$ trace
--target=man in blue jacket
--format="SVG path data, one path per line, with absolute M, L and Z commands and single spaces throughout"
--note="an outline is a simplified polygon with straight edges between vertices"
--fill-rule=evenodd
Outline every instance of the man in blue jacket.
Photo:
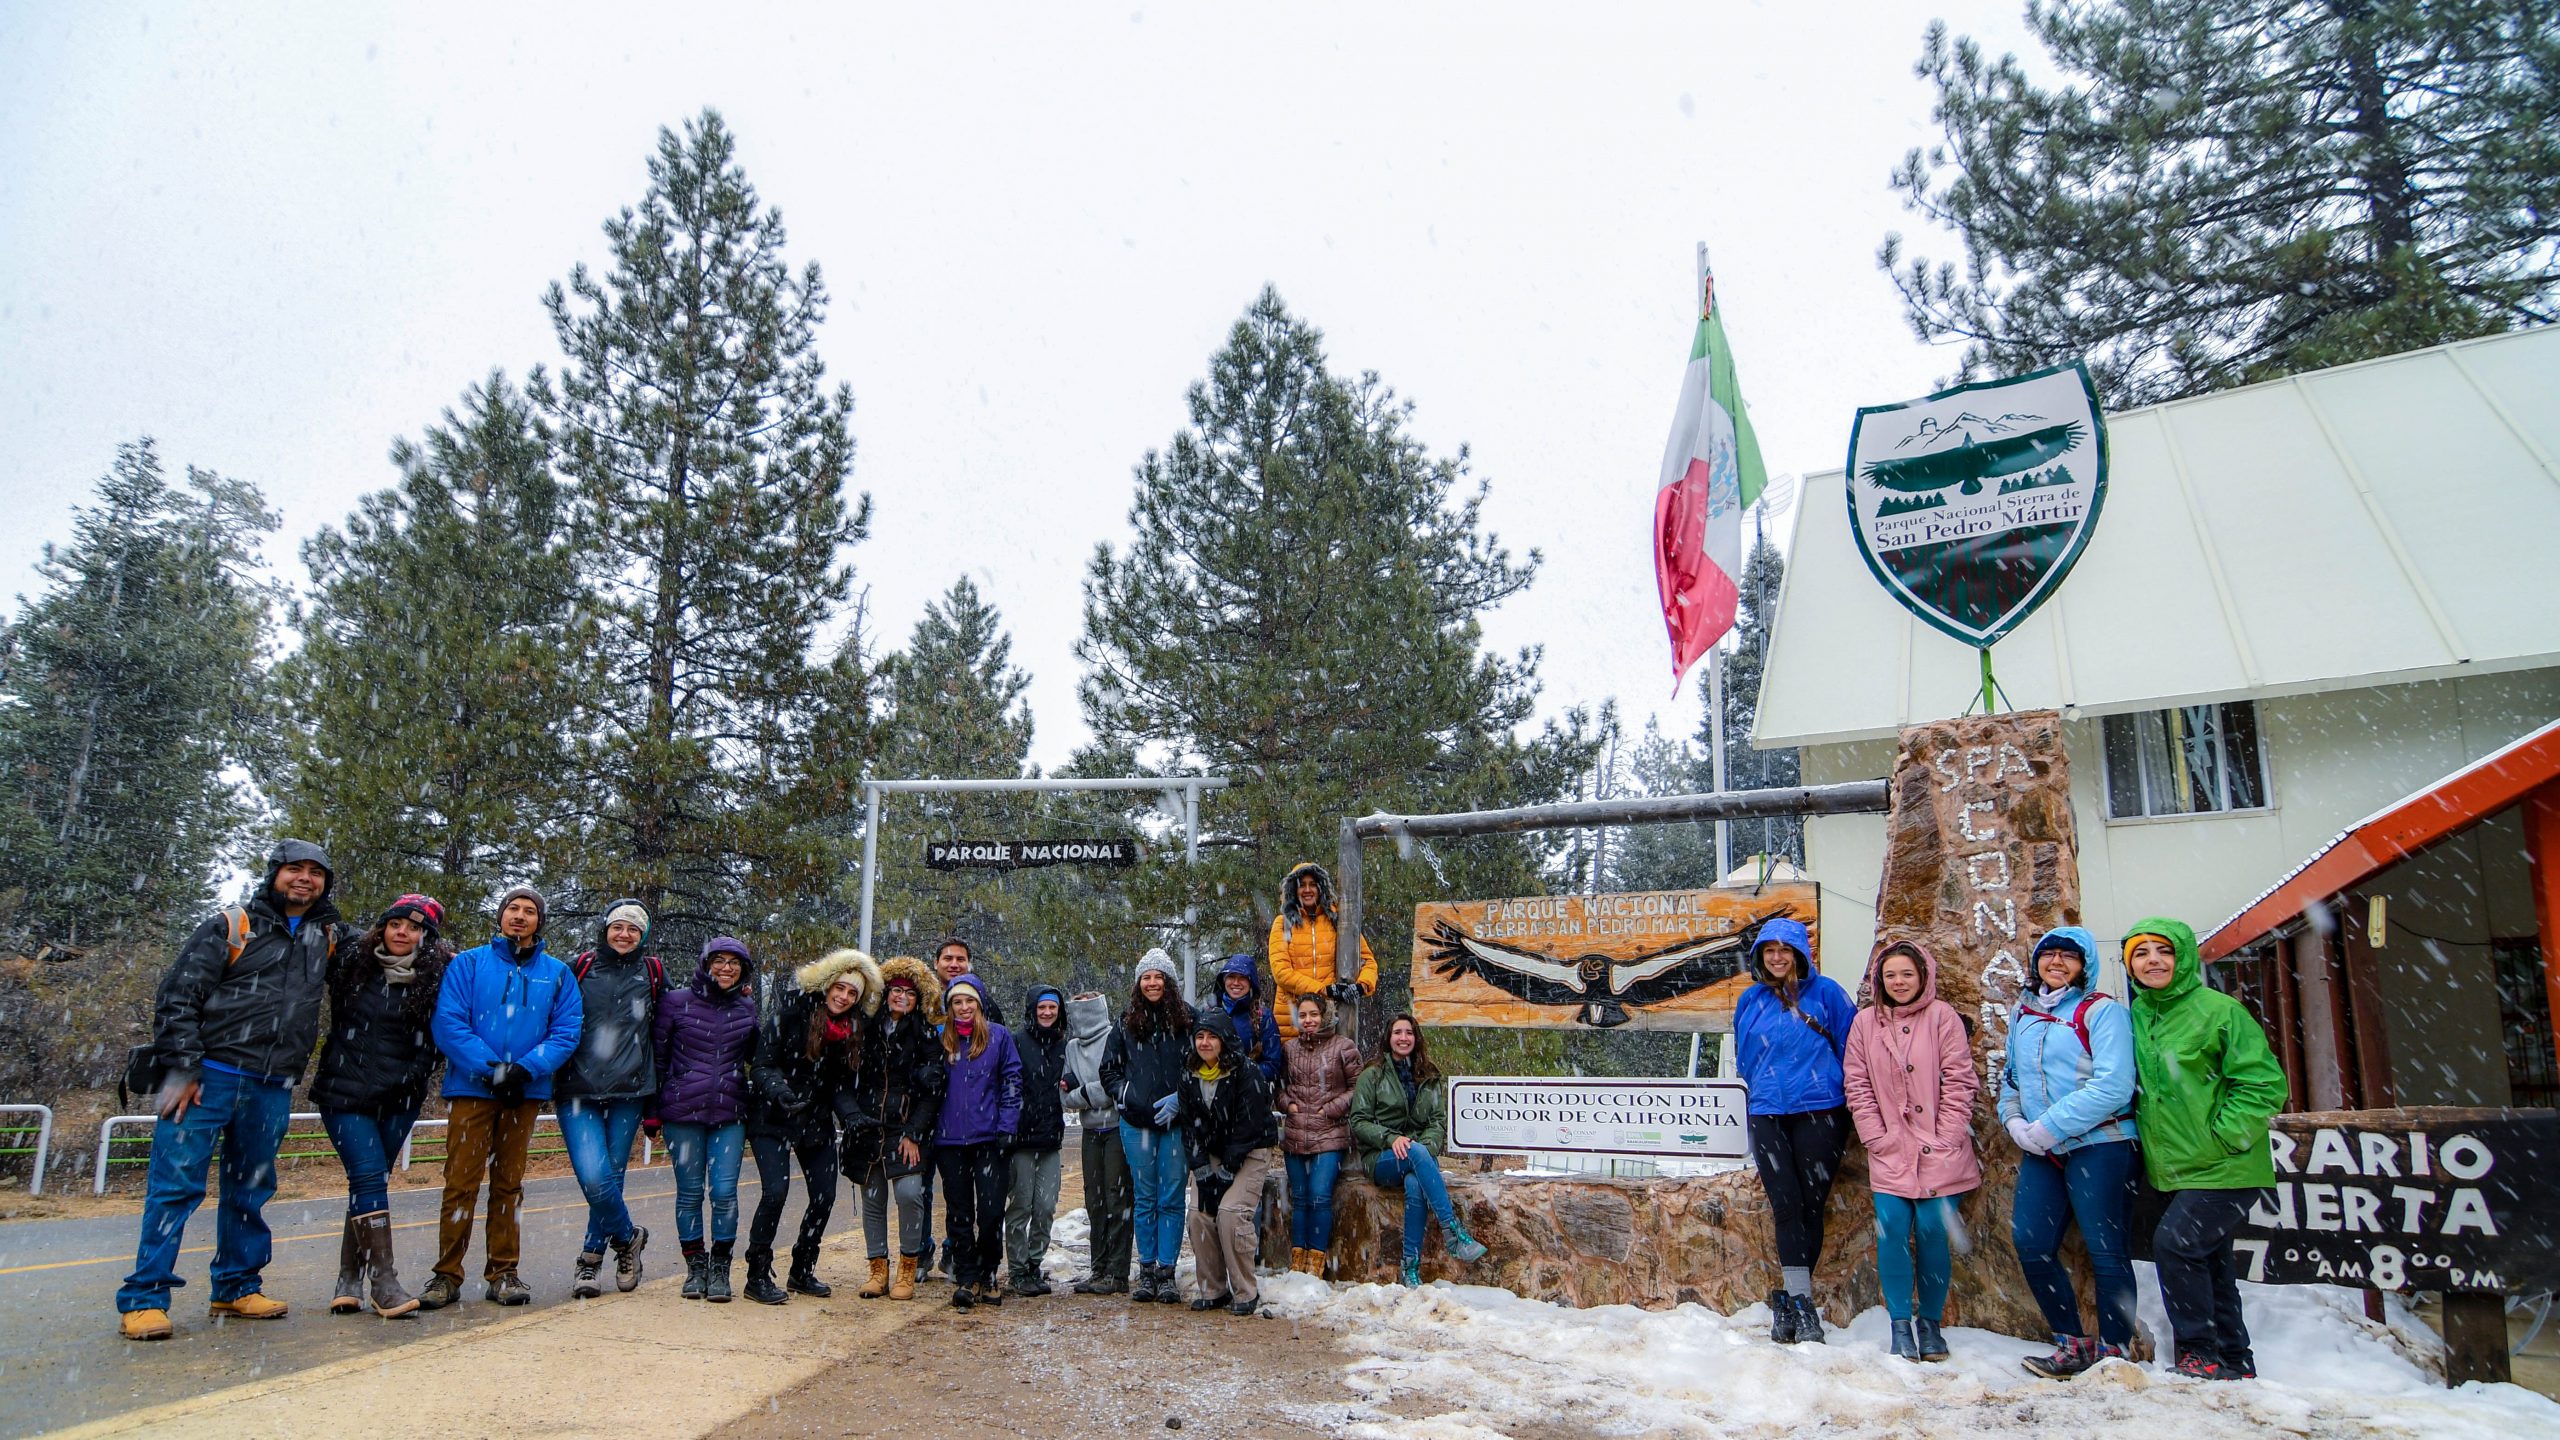
M 556 1073 L 576 1051 L 584 1019 L 579 985 L 569 967 L 544 949 L 541 936 L 547 905 L 533 888 L 519 885 L 500 896 L 498 933 L 489 943 L 457 955 L 446 968 L 432 1025 L 434 1039 L 447 1060 L 443 1093 L 448 1100 L 448 1143 L 437 1262 L 420 1307 L 437 1310 L 458 1300 L 477 1194 L 485 1173 L 490 1192 L 485 1263 L 486 1299 L 504 1305 L 525 1305 L 532 1295 L 518 1274 L 520 1239 L 518 1213 L 531 1130 Z

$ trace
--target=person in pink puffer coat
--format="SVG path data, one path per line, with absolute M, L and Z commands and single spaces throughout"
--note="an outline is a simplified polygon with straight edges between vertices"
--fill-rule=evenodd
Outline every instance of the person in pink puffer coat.
M 1944 1360 L 1948 1354 L 1941 1332 L 1951 1272 L 1950 1237 L 1957 1200 L 1983 1183 L 1971 1133 L 1972 1111 L 1980 1086 L 1964 1024 L 1954 1008 L 1937 998 L 1934 959 L 1915 941 L 1882 942 L 1870 964 L 1867 991 L 1872 1002 L 1858 1012 L 1849 1032 L 1844 1061 L 1844 1087 L 1853 1121 L 1869 1155 L 1870 1185 L 1877 1222 L 1878 1271 L 1891 1321 L 1891 1353 L 1910 1360 Z

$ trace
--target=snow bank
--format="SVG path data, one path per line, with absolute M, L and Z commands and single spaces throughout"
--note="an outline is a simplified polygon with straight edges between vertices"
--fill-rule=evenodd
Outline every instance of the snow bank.
M 1765 1305 L 1726 1316 L 1693 1304 L 1660 1313 L 1619 1306 L 1577 1310 L 1528 1301 L 1504 1290 L 1436 1283 L 1414 1290 L 1378 1285 L 1335 1287 L 1292 1273 L 1265 1281 L 1265 1298 L 1277 1315 L 1338 1326 L 1354 1358 L 1345 1382 L 1372 1407 L 1346 1434 L 1402 1440 L 1469 1440 L 1551 1429 L 1560 1415 L 1594 1432 L 1709 1437 L 1765 1436 L 1811 1429 L 1839 1436 L 2124 1435 L 2180 1440 L 2283 1434 L 2314 1436 L 2386 1435 L 2460 1440 L 2560 1434 L 2560 1405 L 2513 1385 L 2446 1388 L 2419 1363 L 2433 1337 L 2365 1322 L 2350 1293 L 2303 1287 L 2245 1287 L 2262 1381 L 2234 1384 L 2181 1381 L 2159 1368 L 2113 1363 L 2068 1385 L 2032 1379 L 2017 1362 L 2038 1347 L 1990 1331 L 1950 1331 L 1952 1361 L 1924 1367 L 1885 1354 L 1886 1314 L 1872 1309 L 1821 1346 L 1782 1348 L 1768 1341 Z M 2158 1324 L 2156 1289 L 2145 1279 L 2149 1322 Z

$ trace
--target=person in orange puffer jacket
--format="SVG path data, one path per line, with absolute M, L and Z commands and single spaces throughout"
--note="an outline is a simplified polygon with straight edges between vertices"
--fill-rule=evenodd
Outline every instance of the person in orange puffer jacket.
M 1275 983 L 1274 1009 L 1283 1038 L 1294 1038 L 1296 1002 L 1302 995 L 1323 994 L 1342 1001 L 1351 998 L 1347 983 L 1336 979 L 1336 910 L 1333 883 L 1328 872 L 1319 864 L 1308 862 L 1293 867 L 1282 883 L 1279 910 L 1269 931 L 1268 957 Z M 1356 983 L 1360 996 L 1374 995 L 1377 983 L 1377 963 L 1364 936 L 1360 941 L 1361 968 Z

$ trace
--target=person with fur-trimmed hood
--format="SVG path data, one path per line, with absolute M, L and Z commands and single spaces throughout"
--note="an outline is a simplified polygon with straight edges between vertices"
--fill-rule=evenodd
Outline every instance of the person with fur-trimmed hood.
M 1064 1020 L 1065 998 L 1062 990 L 1045 984 L 1032 986 L 1025 1000 L 1030 1023 L 1014 1033 L 1022 1064 L 1020 1121 L 1012 1144 L 1004 1226 L 1009 1288 L 1016 1295 L 1037 1298 L 1053 1291 L 1041 1272 L 1059 1194 L 1070 1037 Z
M 941 1007 L 941 983 L 933 968 L 917 958 L 900 956 L 880 964 L 882 1005 L 869 1021 L 859 1060 L 856 1093 L 863 1108 L 845 1123 L 846 1177 L 859 1186 L 870 1277 L 858 1293 L 861 1298 L 913 1299 L 919 1265 L 929 1244 L 921 1179 L 939 1123 L 947 1075 L 935 1023 Z M 889 1207 L 895 1200 L 899 1244 L 894 1280 L 890 1272 Z
M 865 1023 L 878 1006 L 882 987 L 877 966 L 863 951 L 840 948 L 793 973 L 794 987 L 773 1004 L 761 1023 L 750 1079 L 752 1098 L 747 1134 L 761 1187 L 750 1231 L 744 1296 L 761 1304 L 783 1304 L 793 1292 L 824 1299 L 833 1292 L 813 1270 L 831 1213 L 839 1167 L 837 1132 L 840 1097 L 856 1085 Z M 807 1195 L 785 1287 L 774 1283 L 772 1246 L 789 1193 L 791 1158 L 797 1155 Z
M 1326 994 L 1341 1002 L 1376 993 L 1377 963 L 1364 936 L 1358 941 L 1362 965 L 1356 983 L 1337 977 L 1334 881 L 1322 865 L 1307 861 L 1292 868 L 1282 882 L 1278 910 L 1271 925 L 1267 949 L 1275 987 L 1272 1007 L 1282 1036 L 1293 1036 L 1296 999 L 1305 994 Z

